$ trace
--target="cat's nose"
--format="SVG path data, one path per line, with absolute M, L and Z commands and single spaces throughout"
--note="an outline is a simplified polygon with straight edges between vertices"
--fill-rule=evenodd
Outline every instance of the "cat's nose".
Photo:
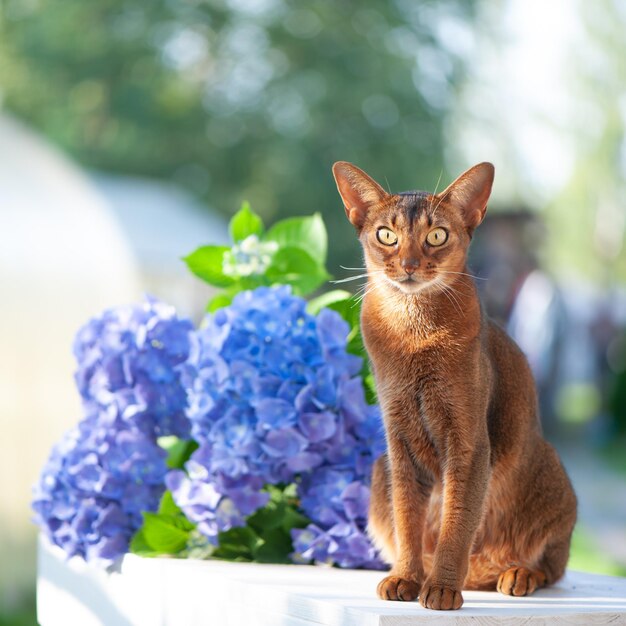
M 415 272 L 419 266 L 419 261 L 412 259 L 406 259 L 401 261 L 401 265 L 407 275 L 411 275 L 415 273 Z

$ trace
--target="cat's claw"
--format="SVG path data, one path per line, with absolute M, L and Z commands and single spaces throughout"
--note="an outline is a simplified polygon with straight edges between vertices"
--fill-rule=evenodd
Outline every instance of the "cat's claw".
M 444 585 L 431 583 L 430 581 L 426 581 L 422 587 L 419 597 L 420 604 L 425 608 L 436 610 L 455 610 L 460 609 L 463 603 L 463 598 L 460 590 Z
M 380 598 L 384 600 L 401 601 L 413 601 L 419 596 L 420 586 L 416 581 L 409 580 L 396 576 L 387 576 L 377 585 L 377 593 Z
M 502 573 L 498 579 L 497 590 L 506 595 L 519 596 L 523 596 L 531 594 L 538 588 L 545 584 L 545 576 L 539 572 L 535 572 L 524 567 L 513 567 Z

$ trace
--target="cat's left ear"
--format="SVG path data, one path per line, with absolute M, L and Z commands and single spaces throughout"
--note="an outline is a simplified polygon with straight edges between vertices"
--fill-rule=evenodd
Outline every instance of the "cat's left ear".
M 388 195 L 382 187 L 362 170 L 350 163 L 343 161 L 339 161 L 334 164 L 332 169 L 335 180 L 345 208 L 346 214 L 350 222 L 360 231 L 365 221 L 368 210 L 373 206 L 379 203 Z
M 436 197 L 457 206 L 463 213 L 466 225 L 470 234 L 481 223 L 484 218 L 494 179 L 495 171 L 494 165 L 486 161 L 474 166 L 459 176 L 456 180 Z

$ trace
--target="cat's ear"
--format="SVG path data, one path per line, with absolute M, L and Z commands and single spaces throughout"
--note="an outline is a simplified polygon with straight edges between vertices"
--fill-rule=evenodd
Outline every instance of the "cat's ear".
M 334 164 L 332 169 L 339 193 L 342 199 L 348 219 L 359 231 L 362 227 L 368 211 L 372 206 L 379 203 L 388 195 L 383 188 L 359 168 L 345 161 L 339 161 Z
M 488 162 L 483 162 L 474 166 L 459 176 L 456 180 L 436 197 L 460 208 L 464 216 L 466 225 L 470 233 L 481 223 L 485 215 L 488 201 L 491 193 L 495 172 L 494 166 Z

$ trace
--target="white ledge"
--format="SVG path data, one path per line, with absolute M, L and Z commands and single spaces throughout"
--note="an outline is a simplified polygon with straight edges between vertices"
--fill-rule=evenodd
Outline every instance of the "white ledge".
M 509 626 L 520 624 L 626 624 L 626 579 L 570 571 L 559 584 L 524 598 L 507 597 L 495 592 L 464 592 L 464 605 L 460 611 L 439 612 L 423 609 L 418 603 L 384 602 L 376 598 L 375 589 L 382 573 L 310 566 L 253 564 L 167 559 L 145 559 L 131 555 L 125 556 L 116 571 L 108 573 L 89 565 L 77 558 L 67 561 L 61 551 L 42 539 L 39 548 L 37 595 L 38 621 L 41 626 L 205 626 L 411 626 L 417 624 L 505 624 Z

